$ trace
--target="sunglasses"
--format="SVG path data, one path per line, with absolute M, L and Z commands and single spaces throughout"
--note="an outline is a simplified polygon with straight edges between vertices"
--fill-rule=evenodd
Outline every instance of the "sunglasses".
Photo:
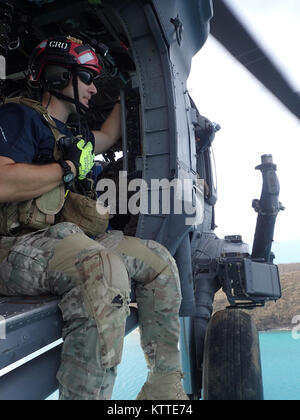
M 90 85 L 96 81 L 99 77 L 99 75 L 96 75 L 91 72 L 87 70 L 81 70 L 77 72 L 79 78 L 84 84 L 89 85 Z

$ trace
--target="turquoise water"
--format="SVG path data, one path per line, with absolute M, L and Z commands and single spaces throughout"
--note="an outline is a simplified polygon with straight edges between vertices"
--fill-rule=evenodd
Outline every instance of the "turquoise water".
M 295 339 L 290 331 L 280 331 L 276 332 L 265 332 L 259 334 L 261 351 L 261 355 L 264 389 L 264 394 L 265 400 L 300 400 L 300 339 Z
M 300 400 L 300 339 L 294 339 L 290 331 L 264 332 L 259 334 L 264 388 L 264 394 L 265 400 Z M 115 400 L 135 400 L 138 393 L 146 379 L 147 373 L 145 360 L 139 342 L 139 333 L 135 331 L 125 338 L 122 362 L 118 368 L 118 376 L 116 381 L 112 398 Z M 52 399 L 57 399 L 57 394 L 51 398 Z
M 259 333 L 264 390 L 264 396 L 265 400 L 300 400 L 300 339 L 293 339 L 291 331 L 280 331 L 276 332 L 263 332 Z M 113 394 L 113 398 L 118 400 L 135 399 L 146 378 L 146 366 L 143 354 L 139 345 L 139 336 L 137 332 L 134 332 L 126 338 L 123 355 L 123 359 L 118 371 L 118 375 Z
M 118 373 L 112 397 L 112 399 L 119 400 L 135 400 L 138 393 L 142 387 L 147 377 L 147 368 L 143 352 L 140 345 L 140 337 L 137 329 L 125 338 L 122 360 L 121 364 L 118 367 Z

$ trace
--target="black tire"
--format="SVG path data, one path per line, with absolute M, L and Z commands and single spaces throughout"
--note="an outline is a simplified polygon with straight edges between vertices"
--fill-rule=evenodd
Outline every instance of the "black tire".
M 225 309 L 214 314 L 209 323 L 206 334 L 204 350 L 203 369 L 203 400 L 263 400 L 263 388 L 258 333 L 255 325 L 250 315 L 243 311 L 236 309 Z

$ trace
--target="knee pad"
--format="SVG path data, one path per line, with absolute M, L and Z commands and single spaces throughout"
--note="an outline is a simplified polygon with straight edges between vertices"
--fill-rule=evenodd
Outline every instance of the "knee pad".
M 158 257 L 168 266 L 167 270 L 170 271 L 177 276 L 178 276 L 178 270 L 176 262 L 166 247 L 157 242 L 152 240 L 147 240 L 149 241 L 145 241 L 146 246 Z

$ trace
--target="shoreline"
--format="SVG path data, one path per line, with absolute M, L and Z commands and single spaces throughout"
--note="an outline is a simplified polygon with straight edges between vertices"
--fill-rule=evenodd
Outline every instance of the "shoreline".
M 291 332 L 292 330 L 292 328 L 286 327 L 282 327 L 278 328 L 275 328 L 262 330 L 258 330 L 259 333 L 264 332 Z

